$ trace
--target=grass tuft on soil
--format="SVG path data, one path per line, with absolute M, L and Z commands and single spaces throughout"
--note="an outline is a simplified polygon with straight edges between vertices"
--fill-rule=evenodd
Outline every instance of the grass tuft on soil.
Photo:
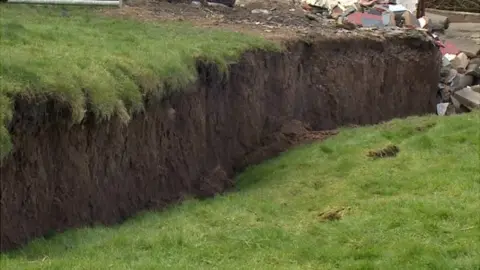
M 425 116 L 392 121 L 377 126 L 341 130 L 340 134 L 323 142 L 299 147 L 261 165 L 250 168 L 237 177 L 239 191 L 202 201 L 191 200 L 162 212 L 143 213 L 121 225 L 110 228 L 100 227 L 71 230 L 46 240 L 36 240 L 21 250 L 1 255 L 0 262 L 5 269 L 286 269 L 479 269 L 480 262 L 480 112 L 449 117 Z M 381 149 L 386 145 L 396 145 L 401 150 L 395 157 L 374 159 L 365 155 L 373 149 Z
M 71 105 L 74 123 L 82 120 L 87 106 L 101 119 L 107 119 L 116 114 L 128 122 L 130 114 L 143 109 L 145 95 L 161 98 L 171 91 L 180 90 L 196 79 L 197 72 L 194 63 L 199 59 L 218 64 L 223 70 L 227 69 L 229 63 L 236 61 L 245 50 L 256 49 L 278 50 L 278 46 L 261 38 L 228 31 L 195 28 L 187 23 L 143 23 L 131 20 L 110 18 L 101 15 L 98 9 L 66 6 L 62 7 L 0 4 L 0 154 L 5 155 L 11 147 L 7 126 L 12 116 L 12 105 L 14 97 L 27 98 L 54 98 Z

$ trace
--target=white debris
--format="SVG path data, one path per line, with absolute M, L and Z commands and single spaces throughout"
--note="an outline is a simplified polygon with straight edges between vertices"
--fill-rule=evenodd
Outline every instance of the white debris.
M 449 106 L 449 103 L 440 103 L 438 104 L 437 105 L 437 114 L 440 116 L 444 116 L 446 114 L 448 106 Z
M 342 6 L 344 7 L 353 6 L 359 1 L 355 0 L 306 0 L 306 3 L 312 6 L 314 6 L 331 10 L 336 6 Z
M 397 5 L 401 5 L 403 6 L 409 11 L 413 14 L 417 13 L 416 12 L 418 1 L 419 0 L 397 0 Z
M 266 14 L 266 15 L 270 14 L 270 11 L 269 11 L 265 9 L 254 9 L 250 12 L 253 14 Z

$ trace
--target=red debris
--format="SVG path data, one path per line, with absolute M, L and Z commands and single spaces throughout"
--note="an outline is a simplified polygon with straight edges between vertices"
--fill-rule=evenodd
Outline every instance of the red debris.
M 366 13 L 359 12 L 355 12 L 347 16 L 347 20 L 350 22 L 361 26 L 362 24 L 362 18 L 365 19 L 376 20 L 382 22 L 382 16 Z
M 456 55 L 460 53 L 460 50 L 452 43 L 448 41 L 445 41 L 445 43 L 443 43 L 440 41 L 436 41 L 436 43 L 439 47 L 442 54 L 443 55 L 447 54 L 451 54 Z

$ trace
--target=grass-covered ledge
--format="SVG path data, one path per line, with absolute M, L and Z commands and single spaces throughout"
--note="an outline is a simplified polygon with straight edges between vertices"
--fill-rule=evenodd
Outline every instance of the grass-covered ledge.
M 197 28 L 187 23 L 144 23 L 131 20 L 109 18 L 90 8 L 73 7 L 32 6 L 1 4 L 0 10 L 0 157 L 5 156 L 12 148 L 7 127 L 12 115 L 12 102 L 14 98 L 46 96 L 68 102 L 71 106 L 73 115 L 72 121 L 77 122 L 83 119 L 87 102 L 95 115 L 103 119 L 119 113 L 127 122 L 130 114 L 143 109 L 143 97 L 147 95 L 164 96 L 165 84 L 171 89 L 180 89 L 196 79 L 195 60 L 199 58 L 216 63 L 225 69 L 230 62 L 237 60 L 244 51 L 252 49 L 279 49 L 277 45 L 258 37 L 227 31 Z

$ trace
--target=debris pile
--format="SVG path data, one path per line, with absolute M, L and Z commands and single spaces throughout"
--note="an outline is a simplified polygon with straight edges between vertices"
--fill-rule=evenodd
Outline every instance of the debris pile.
M 311 19 L 316 16 L 319 18 L 332 19 L 336 21 L 337 26 L 351 30 L 360 27 L 376 28 L 395 27 L 409 28 L 414 29 L 421 28 L 430 30 L 434 29 L 443 30 L 448 28 L 449 23 L 445 16 L 432 15 L 432 18 L 422 17 L 417 20 L 416 12 L 417 0 L 305 0 L 302 6 L 304 10 L 308 12 L 307 17 Z
M 192 5 L 201 6 L 201 2 L 211 7 L 222 6 L 222 10 L 245 11 L 238 23 L 247 24 L 254 24 L 265 28 L 264 32 L 269 32 L 292 25 L 298 33 L 303 29 L 320 28 L 327 27 L 331 29 L 337 26 L 336 33 L 348 33 L 360 31 L 378 32 L 380 34 L 406 34 L 418 37 L 419 35 L 424 37 L 437 46 L 442 54 L 441 80 L 438 85 L 438 95 L 437 114 L 444 115 L 466 112 L 480 107 L 480 53 L 460 51 L 451 43 L 441 38 L 450 25 L 448 17 L 430 13 L 426 15 L 422 8 L 417 8 L 419 0 L 292 0 L 293 5 L 282 6 L 277 3 L 264 2 L 256 0 L 193 0 Z M 480 42 L 480 34 L 476 33 L 472 38 Z M 291 1 L 281 0 L 286 3 Z
M 329 19 L 335 21 L 337 27 L 345 29 L 349 31 L 357 28 L 382 29 L 389 31 L 399 29 L 403 31 L 416 30 L 422 33 L 438 46 L 442 54 L 441 80 L 439 84 L 437 111 L 438 115 L 446 115 L 464 112 L 480 108 L 480 50 L 476 53 L 460 51 L 453 44 L 441 40 L 438 34 L 443 34 L 445 30 L 449 28 L 449 19 L 444 16 L 433 14 L 416 18 L 421 12 L 417 12 L 417 0 L 305 0 L 302 6 L 307 13 L 307 18 L 311 20 Z
M 439 85 L 439 90 L 438 95 L 440 102 L 437 106 L 437 113 L 440 115 L 446 115 L 464 112 L 480 108 L 480 50 L 475 54 L 468 52 L 463 52 L 459 50 L 452 44 L 448 42 L 443 43 L 437 40 L 437 42 L 443 55 L 442 59 L 441 78 Z

